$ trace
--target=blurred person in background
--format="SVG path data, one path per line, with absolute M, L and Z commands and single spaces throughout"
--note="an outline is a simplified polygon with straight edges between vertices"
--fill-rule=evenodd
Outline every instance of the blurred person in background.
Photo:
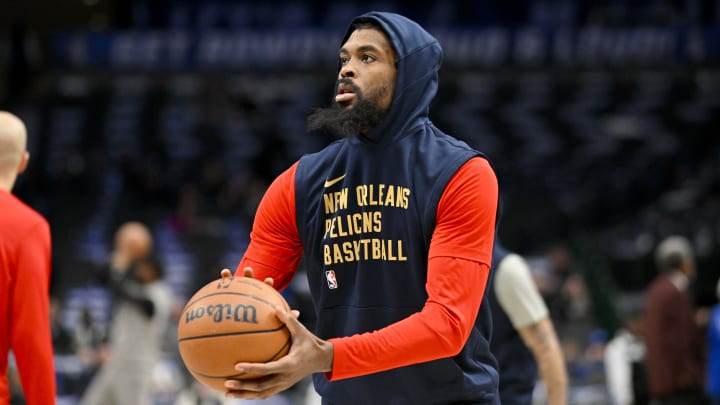
M 51 333 L 56 371 L 56 393 L 59 398 L 75 392 L 77 385 L 74 378 L 69 377 L 64 371 L 63 363 L 64 359 L 74 357 L 77 349 L 73 335 L 70 330 L 65 327 L 62 320 L 63 307 L 60 298 L 51 294 L 50 301 L 50 317 Z
M 493 252 L 492 288 L 487 291 L 491 305 L 493 324 L 493 338 L 491 342 L 491 350 L 498 362 L 500 378 L 499 387 L 500 398 L 503 405 L 528 405 L 532 403 L 532 395 L 539 375 L 547 391 L 547 404 L 552 405 L 567 405 L 568 380 L 563 353 L 547 307 L 534 282 L 528 264 L 522 256 L 508 251 L 496 240 Z
M 102 346 L 106 339 L 104 330 L 97 324 L 89 307 L 84 305 L 80 311 L 80 317 L 73 330 L 74 340 L 77 348 L 76 352 L 83 366 L 83 370 L 80 377 L 80 393 L 84 392 L 85 389 L 95 374 L 102 364 Z
M 161 263 L 152 253 L 152 238 L 150 232 L 143 224 L 136 222 L 123 224 L 116 233 L 115 248 L 111 256 L 109 274 L 107 278 L 113 297 L 113 310 L 108 335 L 107 359 L 88 387 L 80 404 L 85 405 L 145 405 L 152 404 L 152 372 L 161 350 L 166 329 L 169 323 L 173 300 L 172 292 L 163 279 L 163 268 Z
M 647 378 L 644 364 L 645 358 L 645 347 L 642 322 L 642 300 L 637 297 L 627 297 L 619 302 L 619 309 L 622 325 L 615 333 L 606 346 L 604 356 L 605 374 L 610 403 L 614 405 L 644 405 L 649 403 L 647 388 Z
M 704 342 L 699 328 L 696 323 L 693 298 L 690 292 L 690 285 L 695 273 L 695 264 L 694 251 L 689 240 L 681 236 L 669 236 L 656 247 L 655 260 L 660 273 L 647 289 L 643 318 L 645 334 L 646 352 L 645 362 L 650 396 L 654 404 L 664 405 L 683 404 L 702 404 L 706 403 L 703 387 L 704 383 L 704 361 L 703 354 Z
M 712 310 L 707 332 L 708 346 L 708 355 L 706 373 L 706 389 L 712 405 L 720 405 L 720 303 L 717 303 Z M 718 300 L 720 300 L 720 280 L 718 280 L 716 287 L 716 292 Z
M 50 296 L 50 313 L 51 335 L 53 344 L 54 354 L 59 355 L 65 355 L 75 353 L 77 349 L 73 334 L 65 326 L 62 321 L 62 302 L 57 296 Z
M 25 125 L 19 118 L 8 112 L 0 111 L 0 351 L 0 404 L 11 403 L 9 384 L 7 376 L 9 350 L 13 351 L 26 403 L 31 405 L 55 404 L 56 386 L 50 320 L 49 288 L 51 269 L 51 241 L 49 224 L 44 217 L 14 196 L 11 192 L 18 175 L 26 169 L 30 157 L 26 149 L 27 137 Z
M 152 253 L 154 241 L 150 231 L 143 223 L 134 221 L 123 223 L 116 231 L 114 237 L 114 248 L 110 255 L 109 263 L 106 268 L 101 269 L 101 273 L 98 275 L 104 282 L 108 283 L 112 281 L 126 279 L 132 275 L 132 269 L 136 261 L 149 255 Z

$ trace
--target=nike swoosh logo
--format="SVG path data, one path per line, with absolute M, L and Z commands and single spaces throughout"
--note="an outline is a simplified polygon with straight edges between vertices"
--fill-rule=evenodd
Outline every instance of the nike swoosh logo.
M 334 179 L 328 180 L 326 180 L 324 184 L 324 188 L 327 188 L 332 186 L 340 181 L 346 177 L 346 174 L 344 174 Z

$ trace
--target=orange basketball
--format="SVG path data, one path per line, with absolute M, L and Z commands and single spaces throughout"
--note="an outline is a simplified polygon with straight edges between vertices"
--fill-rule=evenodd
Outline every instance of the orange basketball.
M 278 359 L 287 354 L 291 344 L 290 334 L 286 326 L 276 316 L 274 310 L 276 306 L 290 310 L 288 304 L 279 292 L 263 282 L 249 277 L 229 277 L 216 280 L 199 289 L 189 300 L 182 312 L 178 327 L 178 342 L 180 355 L 186 367 L 197 380 L 209 388 L 225 392 L 224 381 L 228 378 L 244 379 L 256 377 L 256 375 L 240 374 L 233 367 L 238 362 L 248 362 L 263 363 Z

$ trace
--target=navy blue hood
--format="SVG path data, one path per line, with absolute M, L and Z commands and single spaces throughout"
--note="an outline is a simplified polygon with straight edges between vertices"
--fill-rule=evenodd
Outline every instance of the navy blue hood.
M 383 141 L 407 135 L 409 130 L 428 121 L 429 107 L 436 94 L 438 85 L 438 73 L 442 60 L 442 48 L 436 39 L 415 22 L 398 14 L 383 12 L 369 12 L 353 19 L 340 45 L 345 43 L 354 30 L 352 23 L 372 21 L 380 25 L 389 39 L 396 53 L 397 69 L 397 78 L 395 90 L 390 109 L 382 122 L 366 136 L 372 140 Z

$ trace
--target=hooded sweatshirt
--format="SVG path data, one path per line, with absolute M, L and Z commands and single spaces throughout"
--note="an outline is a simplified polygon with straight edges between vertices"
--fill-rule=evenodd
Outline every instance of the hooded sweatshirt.
M 307 274 L 317 318 L 315 334 L 334 344 L 333 372 L 313 375 L 315 387 L 325 404 L 448 404 L 455 403 L 498 404 L 496 362 L 489 349 L 491 329 L 490 309 L 484 296 L 491 260 L 497 209 L 497 181 L 488 161 L 478 152 L 436 128 L 428 118 L 429 106 L 436 93 L 442 50 L 436 39 L 414 22 L 397 14 L 373 12 L 355 18 L 352 23 L 370 20 L 379 23 L 396 51 L 397 81 L 391 106 L 380 124 L 369 132 L 337 141 L 321 151 L 303 157 L 271 184 L 258 209 L 248 249 L 236 271 L 240 274 L 245 266 L 253 267 L 257 278 L 273 277 L 278 288 L 287 286 L 301 259 Z M 354 29 L 351 25 L 343 40 L 344 44 Z

